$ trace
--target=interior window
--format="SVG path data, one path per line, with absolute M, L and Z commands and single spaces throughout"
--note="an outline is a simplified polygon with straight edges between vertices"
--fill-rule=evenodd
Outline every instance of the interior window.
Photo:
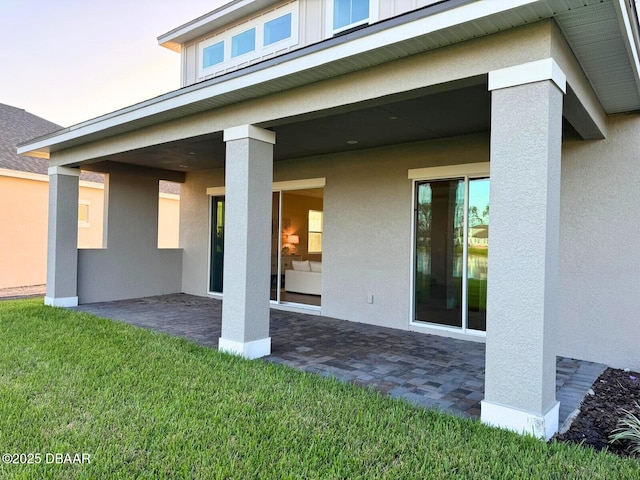
M 308 215 L 308 253 L 322 253 L 322 243 L 323 221 L 323 211 L 309 210 Z

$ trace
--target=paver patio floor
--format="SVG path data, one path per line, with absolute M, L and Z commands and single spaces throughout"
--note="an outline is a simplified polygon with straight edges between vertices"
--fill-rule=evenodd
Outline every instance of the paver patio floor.
M 313 315 L 288 312 L 272 309 L 270 327 L 272 342 L 272 354 L 262 360 L 288 365 L 297 369 L 326 376 L 333 376 L 341 380 L 375 388 L 394 397 L 401 397 L 417 405 L 436 408 L 467 417 L 480 417 L 480 401 L 484 396 L 484 377 L 485 347 L 483 343 L 460 340 L 357 323 Z M 217 349 L 221 325 L 221 300 L 181 294 L 172 294 L 129 300 L 81 305 L 76 309 L 142 327 L 189 339 Z M 606 367 L 601 364 L 559 357 L 557 361 L 557 399 L 561 402 L 560 417 L 561 424 L 578 405 L 593 383 Z

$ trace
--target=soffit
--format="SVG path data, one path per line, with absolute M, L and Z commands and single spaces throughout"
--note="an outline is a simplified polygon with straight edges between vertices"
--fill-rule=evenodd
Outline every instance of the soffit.
M 283 64 L 290 60 L 347 43 L 432 14 L 445 11 L 452 6 L 463 6 L 474 2 L 451 0 L 380 23 L 358 31 L 322 42 L 229 74 L 196 84 L 80 124 L 52 135 L 32 140 L 29 145 L 37 148 L 23 151 L 45 155 L 50 151 L 55 151 L 176 119 L 250 99 L 268 95 L 367 68 L 412 55 L 554 17 L 573 48 L 607 113 L 640 109 L 640 97 L 635 79 L 629 75 L 630 62 L 619 25 L 614 24 L 611 18 L 612 11 L 616 14 L 612 0 L 550 0 L 534 2 L 521 1 L 519 6 L 467 22 L 424 34 L 297 71 L 293 73 L 210 96 L 206 94 L 207 89 L 271 66 Z M 594 49 L 593 40 L 587 33 L 594 25 L 598 25 L 599 47 Z M 612 57 L 619 63 L 616 71 L 606 73 Z

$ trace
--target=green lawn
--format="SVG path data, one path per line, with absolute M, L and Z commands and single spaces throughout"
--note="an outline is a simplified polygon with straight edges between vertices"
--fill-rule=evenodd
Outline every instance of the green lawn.
M 249 362 L 180 340 L 80 313 L 44 307 L 41 300 L 0 302 L 0 453 L 41 453 L 43 463 L 34 465 L 0 464 L 0 478 L 378 478 L 558 478 L 640 478 L 640 463 L 574 446 L 546 443 L 433 412 L 350 385 L 258 361 Z M 80 465 L 45 464 L 45 453 L 77 453 L 90 453 L 91 464 Z

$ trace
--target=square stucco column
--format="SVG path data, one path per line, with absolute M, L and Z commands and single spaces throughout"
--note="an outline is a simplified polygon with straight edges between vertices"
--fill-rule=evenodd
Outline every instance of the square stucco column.
M 558 429 L 559 404 L 555 398 L 556 365 L 555 340 L 556 323 L 559 310 L 558 293 L 559 276 L 558 269 L 562 117 L 563 94 L 566 88 L 566 78 L 553 59 L 547 59 L 489 73 L 489 88 L 492 92 L 491 127 L 491 221 L 489 258 L 490 272 L 487 297 L 487 319 L 485 397 L 481 404 L 481 418 L 483 422 L 542 438 L 550 438 Z
M 219 341 L 219 349 L 249 358 L 256 358 L 271 354 L 271 340 L 269 336 L 269 312 L 272 196 L 273 162 L 273 147 L 276 133 L 250 125 L 244 125 L 224 130 L 224 139 L 226 146 L 225 187 L 225 220 L 224 275 L 221 337 Z
M 66 307 L 78 305 L 77 286 L 78 274 L 77 270 L 78 254 L 77 246 L 78 226 L 78 203 L 80 170 L 76 168 L 56 167 L 49 167 L 49 178 L 48 237 L 46 294 L 44 301 L 46 305 Z

